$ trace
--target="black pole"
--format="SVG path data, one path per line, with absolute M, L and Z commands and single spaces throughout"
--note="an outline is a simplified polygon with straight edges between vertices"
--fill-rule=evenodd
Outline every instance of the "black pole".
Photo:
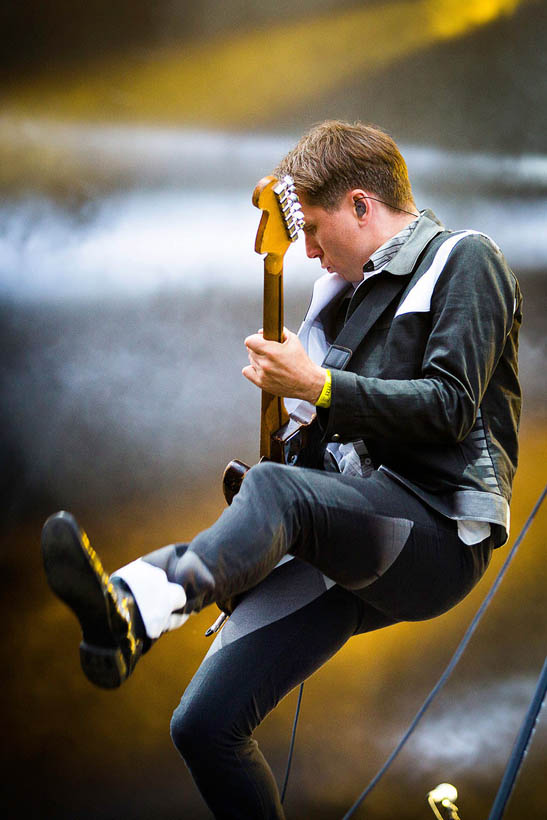
M 498 820 L 502 817 L 508 802 L 534 730 L 538 716 L 545 698 L 547 687 L 547 659 L 546 657 L 535 692 L 513 748 L 488 820 Z

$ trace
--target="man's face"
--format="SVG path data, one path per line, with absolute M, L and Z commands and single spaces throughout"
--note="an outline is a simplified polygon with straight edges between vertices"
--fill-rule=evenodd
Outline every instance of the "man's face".
M 352 197 L 348 196 L 344 198 L 337 209 L 333 211 L 327 211 L 320 206 L 308 204 L 305 197 L 300 197 L 305 220 L 304 231 L 307 256 L 312 259 L 317 258 L 321 261 L 321 267 L 331 273 L 336 272 L 349 282 L 360 282 L 363 277 L 363 265 L 369 258 L 363 248 L 363 234 L 359 227 L 359 222 Z

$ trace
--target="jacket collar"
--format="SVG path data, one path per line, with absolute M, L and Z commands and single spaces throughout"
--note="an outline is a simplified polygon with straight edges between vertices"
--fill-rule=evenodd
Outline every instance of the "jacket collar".
M 420 255 L 428 243 L 437 235 L 446 229 L 431 210 L 427 209 L 422 211 L 416 226 L 407 242 L 401 248 L 389 263 L 381 271 L 396 275 L 405 275 L 413 270 Z

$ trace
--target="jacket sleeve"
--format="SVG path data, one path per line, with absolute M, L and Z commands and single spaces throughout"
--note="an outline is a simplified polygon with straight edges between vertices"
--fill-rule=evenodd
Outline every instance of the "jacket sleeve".
M 513 323 L 518 287 L 515 278 L 498 248 L 486 237 L 475 235 L 466 238 L 453 249 L 433 290 L 430 312 L 431 326 L 420 367 L 421 377 L 408 380 L 366 377 L 347 371 L 333 371 L 331 407 L 320 415 L 325 439 L 354 440 L 358 438 L 379 437 L 432 444 L 461 441 L 473 427 L 482 398 L 502 354 Z M 405 316 L 394 318 L 390 333 L 397 332 L 396 323 L 403 320 Z

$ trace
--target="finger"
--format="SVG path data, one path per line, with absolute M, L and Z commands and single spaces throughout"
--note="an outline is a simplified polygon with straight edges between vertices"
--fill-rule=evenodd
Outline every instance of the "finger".
M 301 344 L 298 334 L 294 332 L 289 329 L 284 327 L 283 332 L 283 337 L 284 341 L 292 340 L 296 340 L 297 342 Z
M 261 357 L 250 349 L 248 348 L 247 350 L 249 362 L 251 366 L 253 366 L 256 370 L 260 370 L 260 362 L 263 357 Z
M 249 336 L 245 339 L 244 343 L 247 348 L 255 352 L 259 353 L 263 350 L 267 340 L 264 340 L 263 336 L 257 333 Z
M 255 369 L 250 365 L 248 365 L 242 369 L 242 375 L 247 379 L 257 386 L 260 386 L 257 379 L 258 375 Z

